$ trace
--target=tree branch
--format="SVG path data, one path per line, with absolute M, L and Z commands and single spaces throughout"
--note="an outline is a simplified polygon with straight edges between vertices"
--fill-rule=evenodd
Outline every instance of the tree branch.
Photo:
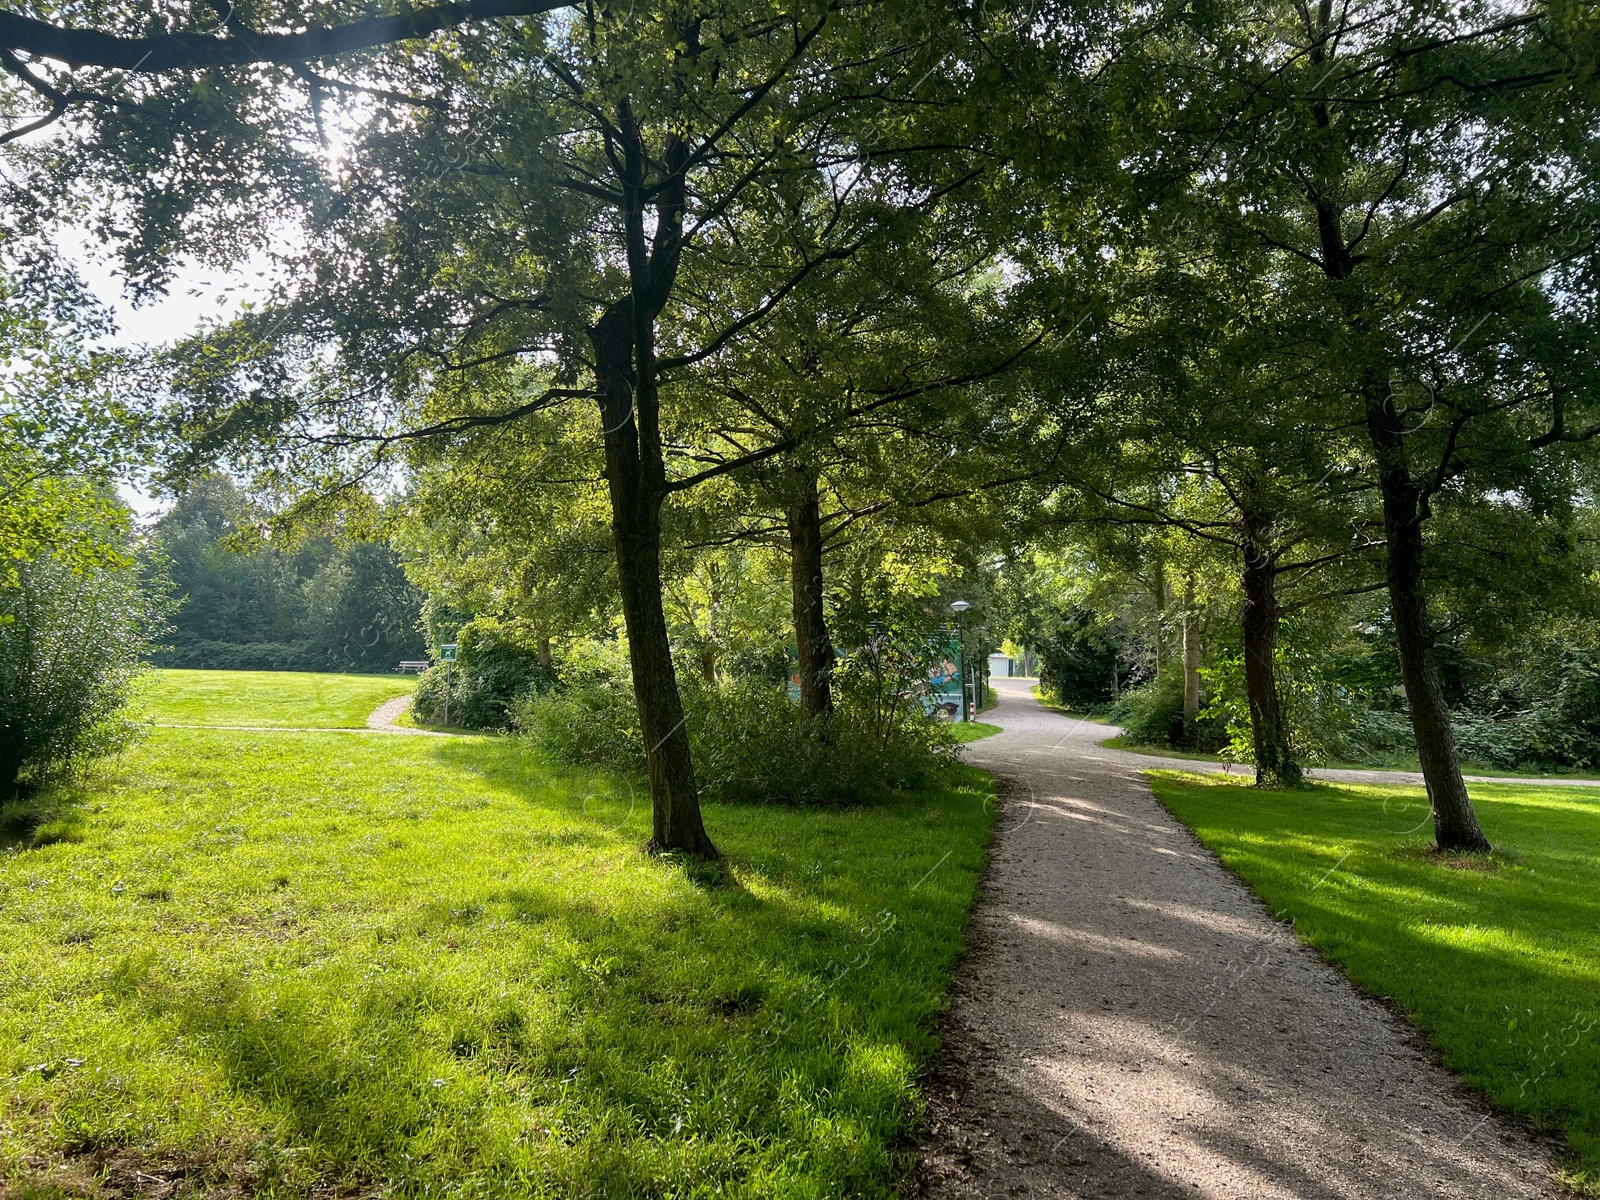
M 297 33 L 257 33 L 231 25 L 228 36 L 184 32 L 130 38 L 87 28 L 55 24 L 0 9 L 0 47 L 62 62 L 70 67 L 98 67 L 150 74 L 178 69 L 233 66 L 257 63 L 287 64 L 335 57 L 355 51 L 424 37 L 442 29 L 474 21 L 543 14 L 566 6 L 570 0 L 454 0 L 446 3 L 351 21 L 337 26 L 315 26 Z

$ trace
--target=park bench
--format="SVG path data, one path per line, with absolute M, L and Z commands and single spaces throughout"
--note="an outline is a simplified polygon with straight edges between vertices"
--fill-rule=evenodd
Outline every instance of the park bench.
M 430 668 L 431 663 L 424 660 L 402 660 L 394 670 L 398 673 L 422 673 Z

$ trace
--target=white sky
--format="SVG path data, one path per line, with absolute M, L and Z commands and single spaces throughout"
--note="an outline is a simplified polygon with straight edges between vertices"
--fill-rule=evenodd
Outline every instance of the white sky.
M 231 318 L 245 301 L 264 297 L 268 281 L 267 260 L 263 254 L 231 270 L 203 269 L 191 263 L 177 271 L 164 296 L 135 308 L 125 291 L 120 276 L 91 236 L 83 230 L 65 232 L 56 244 L 63 257 L 75 263 L 84 282 L 115 317 L 118 331 L 110 342 L 117 345 L 154 345 L 173 342 L 194 331 L 203 321 Z M 118 488 L 123 499 L 142 521 L 160 513 L 164 503 L 126 482 Z

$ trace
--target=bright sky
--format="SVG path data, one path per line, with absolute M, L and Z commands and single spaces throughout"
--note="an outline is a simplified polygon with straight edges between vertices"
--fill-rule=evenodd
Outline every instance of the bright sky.
M 231 271 L 205 270 L 190 264 L 177 272 L 164 297 L 136 308 L 124 292 L 121 279 L 90 235 L 77 229 L 64 234 L 57 244 L 62 255 L 77 264 L 81 276 L 98 299 L 115 315 L 118 331 L 112 342 L 121 345 L 170 343 L 193 331 L 206 319 L 225 319 L 235 314 L 243 301 L 261 298 L 265 293 L 267 260 L 264 256 L 252 260 Z M 164 503 L 126 482 L 118 488 L 123 499 L 141 520 L 160 514 Z

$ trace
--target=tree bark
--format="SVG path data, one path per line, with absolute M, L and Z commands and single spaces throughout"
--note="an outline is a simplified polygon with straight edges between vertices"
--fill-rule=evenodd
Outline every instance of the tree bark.
M 1184 674 L 1183 717 L 1185 740 L 1192 745 L 1196 735 L 1199 705 L 1199 671 L 1200 651 L 1198 622 L 1194 610 L 1193 584 L 1189 582 L 1185 587 L 1183 627 L 1183 664 Z
M 1244 596 L 1242 620 L 1244 647 L 1246 692 L 1251 719 L 1257 787 L 1299 787 L 1304 783 L 1302 768 L 1294 761 L 1277 683 L 1275 657 L 1279 612 L 1276 591 L 1276 558 L 1250 528 L 1253 523 L 1247 515 L 1247 532 L 1243 547 L 1242 583 Z
M 791 549 L 792 610 L 796 637 L 800 698 L 803 709 L 809 716 L 826 718 L 832 714 L 831 678 L 835 657 L 824 608 L 823 541 L 817 478 L 813 472 L 797 464 L 794 473 L 795 490 L 786 509 Z
M 1152 583 L 1152 594 L 1155 610 L 1154 633 L 1154 642 L 1156 675 L 1160 675 L 1166 664 L 1165 641 L 1163 622 L 1167 599 L 1164 563 L 1158 559 L 1155 565 L 1155 571 Z
M 638 346 L 639 326 L 631 299 L 612 306 L 589 331 L 594 350 L 619 586 L 651 788 L 653 823 L 652 849 L 715 857 L 717 852 L 704 828 L 662 601 L 660 566 L 661 511 L 666 495 L 665 469 L 657 438 L 653 346 Z M 642 370 L 634 370 L 636 358 L 645 359 Z
M 1405 430 L 1384 385 L 1370 385 L 1366 397 L 1366 424 L 1376 456 L 1386 539 L 1386 577 L 1400 665 L 1417 750 L 1432 810 L 1437 848 L 1444 851 L 1487 852 L 1492 849 L 1479 824 L 1462 777 L 1450 719 L 1433 654 L 1433 635 L 1428 618 L 1423 574 L 1424 554 L 1421 525 L 1427 514 L 1425 498 L 1410 469 L 1406 455 Z
M 551 668 L 553 661 L 551 639 L 547 636 L 541 636 L 538 641 L 538 663 L 541 668 L 547 670 Z

